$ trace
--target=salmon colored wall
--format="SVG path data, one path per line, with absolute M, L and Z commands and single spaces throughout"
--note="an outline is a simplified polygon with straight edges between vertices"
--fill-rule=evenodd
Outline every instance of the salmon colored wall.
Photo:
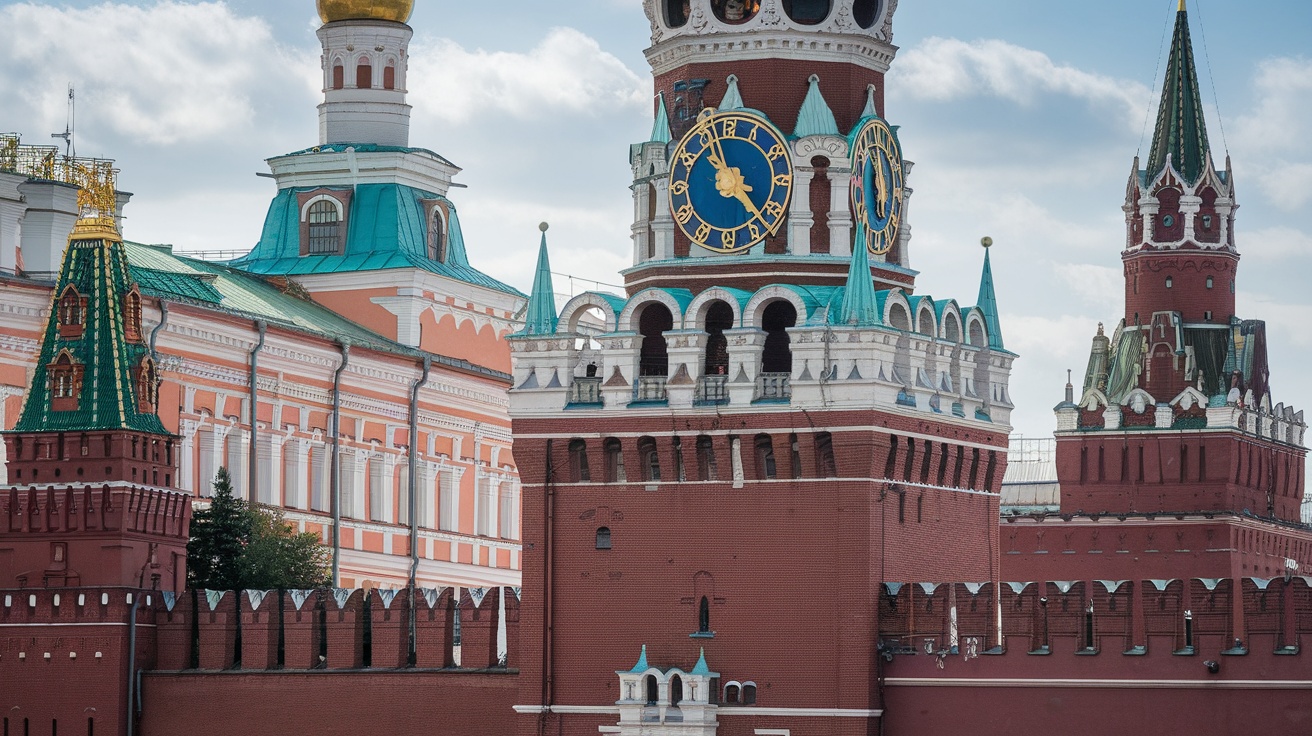
M 371 301 L 373 298 L 395 296 L 395 289 L 355 289 L 350 291 L 332 292 L 315 292 L 311 294 L 314 301 L 342 315 L 348 315 L 351 320 L 383 336 L 393 340 L 397 339 L 397 317 Z
M 448 314 L 438 321 L 430 310 L 421 317 L 421 348 L 436 353 L 462 359 L 496 370 L 509 373 L 511 369 L 509 345 L 499 337 L 494 327 L 489 325 L 479 330 L 469 320 L 457 327 L 454 318 Z

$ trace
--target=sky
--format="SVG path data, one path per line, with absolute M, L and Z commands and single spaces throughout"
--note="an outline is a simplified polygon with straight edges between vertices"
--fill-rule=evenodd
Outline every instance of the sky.
M 901 48 L 887 80 L 886 118 L 899 127 L 905 156 L 915 163 L 910 184 L 911 265 L 921 271 L 917 292 L 974 303 L 985 235 L 995 240 L 992 256 L 1006 347 L 1019 355 L 1012 378 L 1015 431 L 1030 437 L 1050 437 L 1069 368 L 1080 385 L 1097 322 L 1113 327 L 1122 311 L 1123 199 L 1134 156 L 1149 146 L 1156 96 L 1177 0 L 902 0 L 894 18 L 894 42 Z M 316 144 L 320 85 L 318 23 L 311 0 L 15 3 L 0 2 L 0 131 L 20 132 L 26 143 L 45 143 L 66 125 L 66 85 L 77 87 L 77 153 L 116 159 L 121 169 L 120 188 L 135 193 L 124 226 L 128 239 L 173 244 L 178 250 L 245 251 L 256 242 L 273 190 L 264 159 Z M 539 221 L 550 221 L 551 256 L 558 292 L 617 282 L 631 255 L 628 144 L 645 140 L 651 128 L 651 80 L 643 54 L 650 30 L 638 0 L 572 0 L 568 2 L 417 0 L 409 77 L 413 144 L 437 151 L 464 169 L 453 192 L 473 265 L 526 291 L 531 285 Z M 1239 313 L 1268 322 L 1274 401 L 1312 409 L 1312 387 L 1300 376 L 1312 357 L 1312 84 L 1312 4 L 1302 0 L 1189 0 L 1212 149 L 1219 164 L 1232 155 L 1238 202 Z

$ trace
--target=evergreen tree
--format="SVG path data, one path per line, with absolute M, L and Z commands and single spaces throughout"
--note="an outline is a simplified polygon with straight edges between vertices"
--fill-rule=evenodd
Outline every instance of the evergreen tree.
M 188 544 L 188 582 L 191 587 L 216 590 L 295 588 L 314 588 L 331 584 L 328 551 L 320 545 L 318 534 L 298 533 L 284 518 L 280 510 L 253 508 L 234 494 L 229 472 L 221 466 L 215 478 L 210 508 L 195 513 L 191 527 L 191 538 Z

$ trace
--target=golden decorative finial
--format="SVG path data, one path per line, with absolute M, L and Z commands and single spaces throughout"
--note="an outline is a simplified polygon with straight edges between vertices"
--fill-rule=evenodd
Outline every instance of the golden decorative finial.
M 993 244 L 993 238 L 986 236 L 981 239 L 981 244 L 985 249 L 990 248 Z
M 540 231 L 544 233 L 548 231 L 549 227 L 548 223 L 544 221 L 540 223 L 539 227 Z
M 1186 12 L 1186 0 L 1179 0 L 1179 12 Z

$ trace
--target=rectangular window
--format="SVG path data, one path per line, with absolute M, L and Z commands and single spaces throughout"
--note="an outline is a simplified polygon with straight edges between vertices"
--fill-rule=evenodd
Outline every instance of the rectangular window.
M 309 466 L 309 483 L 310 509 L 316 511 L 330 511 L 328 502 L 329 490 L 327 486 L 327 480 L 329 476 L 329 449 L 322 443 L 317 443 L 310 449 Z
M 482 536 L 495 536 L 495 530 L 493 525 L 494 511 L 499 484 L 495 479 L 488 477 L 478 479 L 475 501 L 475 534 Z
M 509 539 L 514 539 L 518 537 L 516 523 L 518 515 L 517 491 L 513 483 L 507 482 L 502 484 L 500 496 L 500 514 L 499 529 L 501 537 Z
M 369 518 L 374 521 L 389 521 L 387 510 L 388 502 L 391 496 L 389 485 L 386 481 L 388 474 L 382 457 L 373 457 L 368 462 L 366 493 L 369 501 Z
M 446 531 L 458 531 L 458 495 L 459 491 L 457 477 L 454 469 L 444 467 L 439 470 L 439 492 L 440 496 L 439 521 L 440 529 Z

